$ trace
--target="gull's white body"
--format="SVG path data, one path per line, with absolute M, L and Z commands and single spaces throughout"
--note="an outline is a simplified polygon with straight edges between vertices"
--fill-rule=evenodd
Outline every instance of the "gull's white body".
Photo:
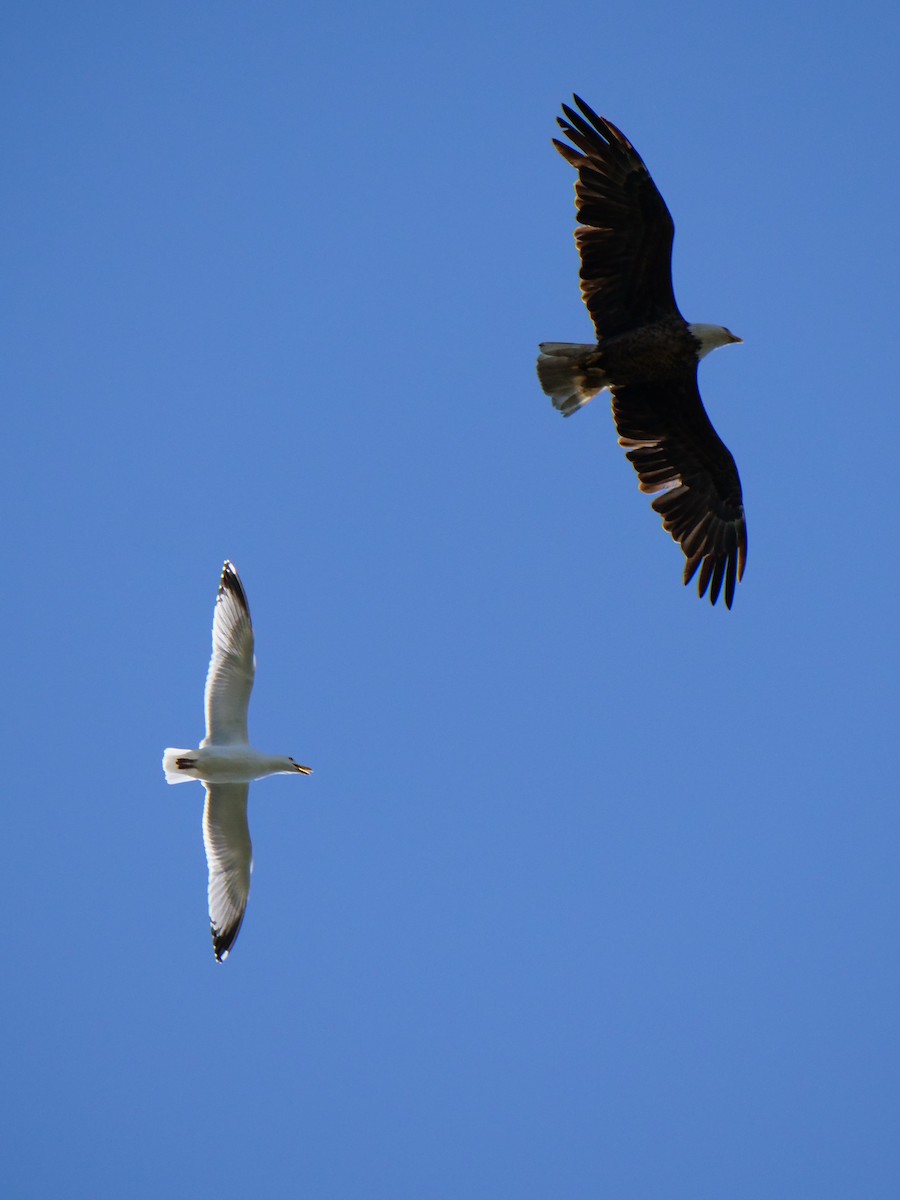
M 167 748 L 162 762 L 168 784 L 201 780 L 207 793 L 203 822 L 204 838 L 209 870 L 209 911 L 216 959 L 225 961 L 241 928 L 249 893 L 252 864 L 252 849 L 247 818 L 249 782 L 275 773 L 310 773 L 310 768 L 297 764 L 291 757 L 263 755 L 248 744 L 247 714 L 255 673 L 254 638 L 246 596 L 234 566 L 226 560 L 218 591 L 213 628 L 213 650 L 206 682 L 205 697 L 207 735 L 197 750 Z
M 294 773 L 299 769 L 292 759 L 262 754 L 245 743 L 227 744 L 210 744 L 205 740 L 197 750 L 180 750 L 168 749 L 166 753 L 168 761 L 164 760 L 167 782 L 174 784 L 196 780 L 211 783 L 248 783 L 275 773 Z M 188 757 L 195 763 L 195 767 L 178 769 L 171 760 L 171 756 Z

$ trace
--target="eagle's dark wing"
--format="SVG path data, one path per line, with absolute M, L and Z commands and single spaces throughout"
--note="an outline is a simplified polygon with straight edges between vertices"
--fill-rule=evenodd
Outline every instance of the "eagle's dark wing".
M 554 138 L 554 145 L 567 161 L 580 172 L 575 188 L 578 228 L 575 235 L 581 258 L 581 292 L 600 340 L 662 319 L 680 316 L 674 296 L 671 275 L 671 255 L 674 232 L 673 220 L 643 161 L 622 133 L 575 95 L 575 100 L 584 117 L 563 104 L 566 120 L 557 117 L 559 125 L 578 150 Z
M 709 587 L 710 601 L 715 604 L 724 580 L 725 605 L 731 608 L 736 583 L 743 575 L 747 550 L 747 536 L 740 481 L 734 459 L 713 428 L 701 402 L 695 369 L 682 379 L 612 387 L 612 406 L 620 443 L 639 476 L 641 491 L 652 493 L 665 490 L 652 504 L 687 558 L 683 579 L 686 585 L 699 569 L 698 594 L 702 597 Z

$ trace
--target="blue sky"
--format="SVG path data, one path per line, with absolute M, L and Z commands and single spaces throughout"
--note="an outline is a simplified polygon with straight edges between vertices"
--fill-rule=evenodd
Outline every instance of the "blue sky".
M 4 462 L 6 671 L 13 703 L 6 724 L 3 1157 L 4 1196 L 391 1198 L 895 1197 L 900 1186 L 897 726 L 896 345 L 896 9 L 876 2 L 833 13 L 798 5 L 531 4 L 384 5 L 33 3 L 5 13 Z M 749 563 L 731 614 L 680 587 L 681 561 L 618 447 L 605 398 L 563 422 L 540 391 L 533 369 L 537 342 L 591 336 L 577 288 L 572 171 L 551 148 L 555 115 L 574 90 L 622 127 L 646 160 L 676 219 L 675 292 L 688 319 L 727 324 L 746 341 L 703 362 L 700 389 L 742 472 L 749 531 Z M 257 744 L 314 766 L 314 776 L 254 784 L 250 811 L 256 866 L 247 920 L 229 963 L 215 965 L 207 926 L 200 787 L 166 788 L 160 752 L 199 740 L 214 591 L 225 556 L 238 564 L 254 615 L 259 665 L 250 722 Z

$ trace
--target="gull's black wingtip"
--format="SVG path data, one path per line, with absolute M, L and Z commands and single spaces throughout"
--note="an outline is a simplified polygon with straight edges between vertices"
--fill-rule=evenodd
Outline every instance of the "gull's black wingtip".
M 225 560 L 219 586 L 218 594 L 219 598 L 228 593 L 234 595 L 245 610 L 249 613 L 249 606 L 245 592 L 236 568 L 230 560 Z
M 239 575 L 236 568 L 232 561 L 226 559 L 224 563 L 220 579 L 220 586 L 225 587 L 231 587 L 236 583 L 239 587 L 240 583 Z
M 243 913 L 235 925 L 220 930 L 211 922 L 210 927 L 215 957 L 217 962 L 222 963 L 228 959 L 242 925 L 243 919 Z

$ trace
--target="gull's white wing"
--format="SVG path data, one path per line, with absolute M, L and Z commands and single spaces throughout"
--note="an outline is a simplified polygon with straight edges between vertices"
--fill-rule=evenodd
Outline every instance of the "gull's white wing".
M 208 898 L 211 929 L 216 959 L 221 962 L 227 958 L 241 928 L 249 893 L 252 868 L 252 850 L 247 817 L 249 783 L 229 783 L 225 784 L 204 784 L 207 793 L 203 822 L 204 841 L 209 871 Z
M 213 649 L 205 687 L 206 737 L 200 745 L 238 743 L 247 743 L 247 713 L 255 672 L 254 639 L 247 599 L 237 572 L 232 563 L 226 560 L 219 585 L 212 634 Z

